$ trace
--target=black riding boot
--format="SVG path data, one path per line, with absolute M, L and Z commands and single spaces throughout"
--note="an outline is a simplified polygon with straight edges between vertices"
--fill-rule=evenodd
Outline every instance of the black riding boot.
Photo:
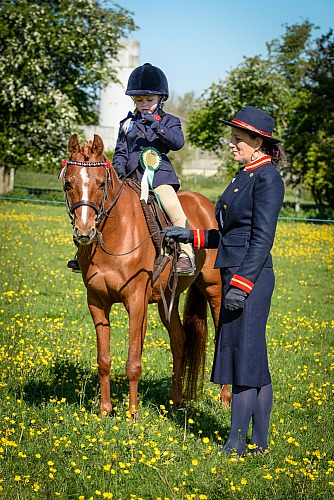
M 68 268 L 72 269 L 72 272 L 81 272 L 81 270 L 77 259 L 76 257 L 73 259 L 68 261 L 67 266 Z

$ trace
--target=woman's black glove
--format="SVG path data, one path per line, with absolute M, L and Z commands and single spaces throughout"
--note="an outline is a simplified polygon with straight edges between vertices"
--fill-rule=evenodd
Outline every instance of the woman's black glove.
M 171 226 L 173 227 L 168 227 L 164 229 L 165 237 L 166 244 L 169 246 L 173 244 L 174 242 L 189 243 L 193 243 L 194 240 L 193 231 L 179 226 Z
M 225 297 L 224 302 L 224 307 L 230 311 L 234 311 L 239 309 L 243 309 L 244 307 L 245 298 L 247 297 L 247 293 L 239 288 L 234 287 L 230 289 L 229 289 Z
M 148 126 L 153 130 L 157 130 L 159 126 L 159 123 L 154 117 L 151 113 L 144 113 L 141 122 L 142 123 Z

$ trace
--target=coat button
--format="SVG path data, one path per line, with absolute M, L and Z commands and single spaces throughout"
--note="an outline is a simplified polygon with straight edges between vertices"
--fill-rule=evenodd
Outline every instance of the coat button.
M 250 173 L 249 177 L 250 176 L 251 178 L 254 174 L 255 173 Z
M 141 147 L 138 149 L 143 150 L 143 146 L 139 146 Z
M 223 206 L 224 211 L 225 210 L 227 209 L 227 205 L 225 203 Z
M 144 138 L 145 136 L 145 135 L 142 131 L 141 137 Z
M 234 192 L 238 192 L 239 190 L 240 189 L 236 188 L 235 187 Z

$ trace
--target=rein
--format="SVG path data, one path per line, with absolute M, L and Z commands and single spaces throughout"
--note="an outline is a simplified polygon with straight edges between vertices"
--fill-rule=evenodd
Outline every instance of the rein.
M 165 316 L 168 323 L 170 323 L 172 311 L 173 309 L 178 281 L 178 277 L 176 269 L 177 261 L 177 252 L 176 250 L 173 252 L 173 256 L 171 264 L 171 271 L 168 280 L 167 284 L 168 288 L 171 293 L 169 305 L 168 305 L 161 281 L 161 269 L 159 275 L 159 285 L 161 296 L 161 298 L 164 309 Z M 104 249 L 103 244 L 100 243 L 100 246 L 103 252 L 111 256 L 119 257 L 127 255 L 137 250 L 156 234 L 163 234 L 163 231 L 157 231 L 153 233 L 143 241 L 137 246 L 130 251 L 119 254 L 115 254 L 111 253 Z M 161 245 L 163 251 L 163 242 L 162 240 Z
M 157 231 L 151 234 L 144 240 L 138 245 L 131 250 L 128 251 L 123 253 L 117 254 L 111 253 L 106 250 L 103 245 L 100 244 L 102 251 L 108 255 L 118 257 L 128 255 L 140 248 L 143 245 L 148 241 L 153 238 L 154 235 L 159 234 L 163 234 L 163 231 Z

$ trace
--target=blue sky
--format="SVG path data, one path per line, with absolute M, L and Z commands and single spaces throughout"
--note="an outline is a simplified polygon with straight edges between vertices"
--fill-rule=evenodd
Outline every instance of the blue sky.
M 134 13 L 134 21 L 140 28 L 131 35 L 130 39 L 139 40 L 141 49 L 140 64 L 148 62 L 160 67 L 165 73 L 169 81 L 170 91 L 182 96 L 185 92 L 194 91 L 198 96 L 207 87 L 225 77 L 226 72 L 234 68 L 242 61 L 244 56 L 249 57 L 259 54 L 266 55 L 266 43 L 281 36 L 285 32 L 284 24 L 290 25 L 307 20 L 319 27 L 316 37 L 334 27 L 334 0 L 256 0 L 159 0 L 118 0 L 115 2 Z

